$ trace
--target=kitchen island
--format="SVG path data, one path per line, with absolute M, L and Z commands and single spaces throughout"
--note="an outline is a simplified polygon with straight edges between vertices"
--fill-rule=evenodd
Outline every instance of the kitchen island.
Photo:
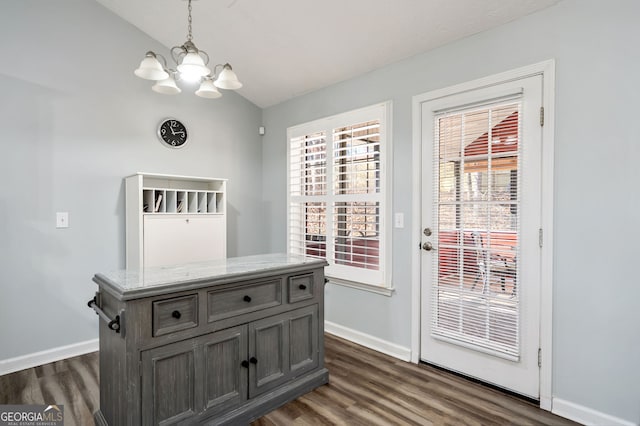
M 269 254 L 138 270 L 121 270 L 93 276 L 99 288 L 95 298 L 88 303 L 100 315 L 100 408 L 94 415 L 96 425 L 245 424 L 313 389 L 328 382 L 328 372 L 324 366 L 324 260 L 284 254 Z

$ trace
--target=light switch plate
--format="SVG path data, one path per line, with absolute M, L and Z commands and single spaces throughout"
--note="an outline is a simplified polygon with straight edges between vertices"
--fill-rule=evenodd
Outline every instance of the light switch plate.
M 56 228 L 68 228 L 69 226 L 69 216 L 68 212 L 57 212 L 56 215 Z
M 404 228 L 404 214 L 402 213 L 395 213 L 394 220 L 394 224 L 395 228 Z

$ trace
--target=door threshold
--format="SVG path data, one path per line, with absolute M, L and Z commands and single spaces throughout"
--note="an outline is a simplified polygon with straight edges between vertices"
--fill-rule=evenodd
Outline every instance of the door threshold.
M 484 387 L 492 389 L 509 396 L 514 397 L 522 401 L 526 402 L 539 408 L 540 406 L 540 400 L 535 398 L 530 397 L 491 383 L 489 383 L 453 370 L 448 369 L 439 365 L 420 360 L 419 359 L 419 364 L 425 365 L 468 381 L 474 383 L 478 384 Z

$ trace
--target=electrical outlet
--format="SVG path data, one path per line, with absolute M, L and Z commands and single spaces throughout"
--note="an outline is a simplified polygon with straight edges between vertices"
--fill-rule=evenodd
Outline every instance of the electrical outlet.
M 57 212 L 56 215 L 56 228 L 68 228 L 69 226 L 69 216 L 68 212 Z

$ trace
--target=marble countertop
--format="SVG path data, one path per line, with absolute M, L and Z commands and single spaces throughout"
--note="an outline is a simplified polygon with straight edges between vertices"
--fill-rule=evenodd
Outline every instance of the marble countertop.
M 147 268 L 132 270 L 117 270 L 106 273 L 97 273 L 92 280 L 102 288 L 122 300 L 127 300 L 155 295 L 172 291 L 180 291 L 218 284 L 227 283 L 241 279 L 257 278 L 268 273 L 283 273 L 311 267 L 323 267 L 327 265 L 324 260 L 296 255 L 277 253 L 223 259 L 219 260 L 184 264 L 172 266 Z

